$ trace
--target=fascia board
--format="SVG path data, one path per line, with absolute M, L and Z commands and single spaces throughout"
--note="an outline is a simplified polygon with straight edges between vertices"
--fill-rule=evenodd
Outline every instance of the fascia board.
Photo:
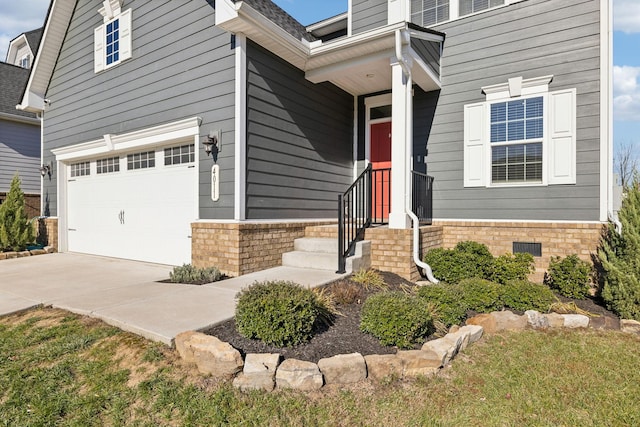
M 27 124 L 37 125 L 39 126 L 41 121 L 37 118 L 26 117 L 17 115 L 14 115 L 6 113 L 0 112 L 0 119 L 15 122 Z

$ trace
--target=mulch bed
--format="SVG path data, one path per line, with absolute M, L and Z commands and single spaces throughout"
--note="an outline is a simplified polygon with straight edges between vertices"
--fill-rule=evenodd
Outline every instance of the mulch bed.
M 361 332 L 359 328 L 362 305 L 368 296 L 375 292 L 374 290 L 363 291 L 362 297 L 353 304 L 338 304 L 337 308 L 341 315 L 337 316 L 333 324 L 329 327 L 318 331 L 308 343 L 294 347 L 279 347 L 268 345 L 258 340 L 248 339 L 240 335 L 236 329 L 235 320 L 232 319 L 209 328 L 203 332 L 214 336 L 223 341 L 230 343 L 234 348 L 238 349 L 243 356 L 248 353 L 279 353 L 284 359 L 293 358 L 316 363 L 322 358 L 330 357 L 340 354 L 347 354 L 357 352 L 363 355 L 378 354 L 393 354 L 397 351 L 396 347 L 381 345 L 377 339 L 371 335 Z M 575 300 L 569 298 L 559 297 L 562 302 L 575 302 L 578 307 L 589 312 L 618 321 L 618 317 L 603 306 L 597 299 Z M 390 290 L 399 290 L 416 285 L 394 274 L 386 272 L 380 272 Z M 349 280 L 341 280 L 326 286 L 339 286 Z M 414 348 L 421 348 L 419 344 Z

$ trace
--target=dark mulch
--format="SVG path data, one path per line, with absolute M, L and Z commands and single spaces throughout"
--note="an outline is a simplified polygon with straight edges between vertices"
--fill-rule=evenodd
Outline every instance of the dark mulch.
M 397 347 L 384 346 L 379 343 L 378 339 L 368 334 L 361 332 L 359 328 L 362 304 L 374 290 L 364 291 L 359 300 L 352 304 L 338 304 L 337 308 L 340 313 L 330 327 L 318 331 L 308 343 L 294 347 L 283 348 L 267 345 L 260 341 L 245 338 L 238 334 L 233 319 L 222 323 L 208 329 L 204 332 L 230 344 L 244 355 L 248 353 L 279 353 L 284 359 L 293 358 L 317 363 L 320 359 L 337 355 L 358 352 L 363 355 L 376 354 L 392 354 L 397 351 Z M 415 286 L 414 284 L 392 273 L 380 272 L 391 290 L 398 290 L 405 286 Z M 327 286 L 340 286 L 342 281 L 339 281 Z
M 350 304 L 338 304 L 337 308 L 341 315 L 336 317 L 334 322 L 330 327 L 317 330 L 313 337 L 308 343 L 294 347 L 284 348 L 267 345 L 260 341 L 245 338 L 238 333 L 233 319 L 209 328 L 205 332 L 231 344 L 234 348 L 238 349 L 243 356 L 248 353 L 279 353 L 284 359 L 293 358 L 317 363 L 321 358 L 331 357 L 338 354 L 346 354 L 358 352 L 363 355 L 376 354 L 392 354 L 397 351 L 397 347 L 385 346 L 381 345 L 375 337 L 360 331 L 359 327 L 362 304 L 375 290 L 364 291 L 357 302 Z M 575 302 L 576 306 L 591 313 L 596 314 L 607 320 L 607 324 L 614 328 L 619 327 L 619 318 L 613 313 L 607 310 L 597 298 L 590 298 L 583 300 L 575 300 L 559 296 L 561 302 Z M 394 274 L 386 272 L 380 272 L 390 290 L 397 290 L 404 289 L 408 286 L 412 287 L 416 285 Z M 328 287 L 348 284 L 350 280 L 341 280 L 328 285 Z M 419 344 L 414 348 L 420 348 Z

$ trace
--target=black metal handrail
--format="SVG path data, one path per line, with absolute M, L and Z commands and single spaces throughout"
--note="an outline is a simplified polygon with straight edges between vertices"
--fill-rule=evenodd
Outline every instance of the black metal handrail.
M 356 243 L 364 237 L 365 230 L 371 225 L 371 211 L 372 167 L 370 163 L 366 168 L 344 194 L 338 195 L 338 273 L 342 273 L 346 272 L 346 259 L 354 251 Z
M 431 224 L 433 215 L 433 206 L 432 191 L 434 178 L 423 173 L 415 171 L 412 171 L 412 211 L 418 218 L 421 224 Z

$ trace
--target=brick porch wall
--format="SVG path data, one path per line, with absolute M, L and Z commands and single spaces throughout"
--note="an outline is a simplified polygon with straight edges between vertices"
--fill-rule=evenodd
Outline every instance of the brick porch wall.
M 333 223 L 330 221 L 291 221 L 289 222 L 200 222 L 192 223 L 192 264 L 198 267 L 216 266 L 225 274 L 231 276 L 237 276 L 281 265 L 282 254 L 293 250 L 294 239 L 304 237 L 306 227 Z
M 442 246 L 446 248 L 452 248 L 460 241 L 472 240 L 486 245 L 495 257 L 507 253 L 512 253 L 512 242 L 533 242 L 542 244 L 542 257 L 534 257 L 536 269 L 536 273 L 531 277 L 532 280 L 541 281 L 552 256 L 559 256 L 563 257 L 572 254 L 576 254 L 585 261 L 591 262 L 591 255 L 596 253 L 602 230 L 604 225 L 599 223 L 546 223 L 524 222 L 520 223 L 506 222 L 475 222 L 453 221 L 434 221 L 434 225 L 443 226 L 443 239 Z
M 58 250 L 58 218 L 54 217 L 47 217 L 45 218 L 39 218 L 35 224 L 36 229 L 37 243 L 41 244 L 45 246 L 51 246 Z
M 367 228 L 365 235 L 365 240 L 371 240 L 371 259 L 372 267 L 379 270 L 393 272 L 410 281 L 418 281 L 421 277 L 420 273 L 413 260 L 413 229 L 402 230 L 396 229 L 390 229 L 386 226 Z M 421 249 L 420 254 L 424 254 L 428 250 L 432 248 L 441 247 L 443 242 L 443 227 L 439 226 L 425 226 L 420 228 L 420 237 Z

